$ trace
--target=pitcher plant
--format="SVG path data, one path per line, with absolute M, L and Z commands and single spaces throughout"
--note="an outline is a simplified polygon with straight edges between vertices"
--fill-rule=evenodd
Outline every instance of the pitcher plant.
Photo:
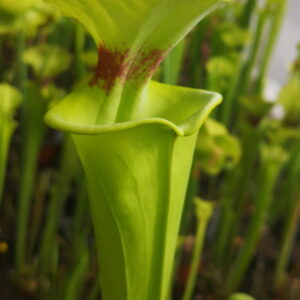
M 95 72 L 91 79 L 66 97 L 52 106 L 46 115 L 45 120 L 49 126 L 70 133 L 74 141 L 87 177 L 87 183 L 99 257 L 102 296 L 104 300 L 168 300 L 176 243 L 186 188 L 190 170 L 198 130 L 214 107 L 221 102 L 221 97 L 218 93 L 166 85 L 150 80 L 160 63 L 171 49 L 208 13 L 221 4 L 220 0 L 51 0 L 65 15 L 74 18 L 86 27 L 98 46 L 99 61 Z

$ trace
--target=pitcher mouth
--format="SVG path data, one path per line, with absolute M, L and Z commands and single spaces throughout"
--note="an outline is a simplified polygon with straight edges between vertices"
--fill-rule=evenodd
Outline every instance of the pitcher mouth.
M 91 124 L 91 122 L 83 122 L 81 116 L 75 114 L 80 110 L 74 110 L 74 115 L 70 114 L 74 106 L 78 105 L 76 96 L 76 91 L 54 105 L 45 115 L 45 121 L 50 127 L 70 133 L 84 135 L 93 135 L 124 130 L 140 126 L 154 125 L 161 126 L 174 131 L 178 136 L 187 136 L 196 132 L 203 123 L 209 114 L 222 100 L 222 96 L 218 93 L 202 90 L 168 85 L 152 81 L 149 83 L 149 90 L 145 104 L 140 117 L 135 120 L 128 121 L 111 124 Z M 79 104 L 83 111 L 89 103 L 88 97 L 87 100 Z M 157 109 L 155 102 L 159 103 Z

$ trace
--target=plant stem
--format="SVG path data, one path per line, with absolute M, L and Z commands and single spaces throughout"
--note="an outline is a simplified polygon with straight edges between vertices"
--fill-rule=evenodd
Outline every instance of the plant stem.
M 100 279 L 98 275 L 94 280 L 93 287 L 92 285 L 91 291 L 89 295 L 88 300 L 98 300 L 100 295 L 100 283 L 99 285 Z
M 184 39 L 171 51 L 165 59 L 162 65 L 163 69 L 163 82 L 168 84 L 175 85 L 178 83 L 180 76 L 181 72 L 181 68 L 185 52 L 186 44 L 186 40 Z
M 240 83 L 240 89 L 242 93 L 248 92 L 247 91 L 248 86 L 249 88 L 249 83 L 251 79 L 251 76 L 254 65 L 258 54 L 259 48 L 264 31 L 268 15 L 266 9 L 263 9 L 259 14 L 257 22 L 257 26 L 254 35 L 252 43 L 246 63 L 244 66 Z
M 246 29 L 249 27 L 252 16 L 256 6 L 257 0 L 248 0 L 246 4 L 244 6 L 240 21 L 240 26 L 245 29 Z
M 26 89 L 26 97 L 23 104 L 22 111 L 22 118 L 21 123 L 23 141 L 21 157 L 22 166 L 21 167 L 21 179 L 18 203 L 17 222 L 16 245 L 16 265 L 19 272 L 24 266 L 27 252 L 26 247 L 29 216 L 34 180 L 36 172 L 38 155 L 45 131 L 45 126 L 43 122 L 43 117 L 45 109 L 45 104 L 38 93 L 36 86 L 32 85 Z
M 259 15 L 254 35 L 251 41 L 251 47 L 248 54 L 246 59 L 244 59 L 243 51 L 241 52 L 240 59 L 236 69 L 235 75 L 232 80 L 224 98 L 225 98 L 222 108 L 220 118 L 221 122 L 227 126 L 229 126 L 232 119 L 232 113 L 234 105 L 239 98 L 245 91 L 248 86 L 253 67 L 257 56 L 262 35 L 266 20 L 267 15 L 265 10 L 262 10 Z
M 26 237 L 27 221 L 29 201 L 27 194 L 32 192 L 25 189 L 30 189 L 30 187 L 23 181 L 27 180 L 22 176 L 23 180 L 21 182 L 19 201 L 18 207 L 17 228 L 16 247 L 16 251 L 15 256 L 17 269 L 20 271 L 25 261 L 25 245 Z M 26 99 L 24 88 L 24 84 L 27 76 L 27 72 L 26 67 L 23 61 L 22 57 L 25 47 L 26 40 L 24 30 L 19 29 L 16 36 L 16 45 L 17 43 L 16 52 L 17 65 L 16 80 L 16 84 L 19 89 L 22 93 L 25 101 Z M 25 169 L 26 161 L 23 154 L 22 167 L 21 173 L 24 175 L 29 173 L 29 167 L 27 172 Z M 22 115 L 21 119 L 25 119 L 26 104 L 27 103 L 23 102 L 21 113 Z M 30 181 L 30 177 L 26 177 L 30 184 L 31 180 Z
M 275 12 L 271 11 L 272 17 L 272 21 L 270 25 L 270 31 L 268 37 L 267 43 L 264 51 L 263 52 L 263 56 L 262 60 L 260 64 L 259 71 L 258 75 L 254 84 L 254 91 L 256 94 L 260 94 L 263 92 L 265 77 L 266 79 L 266 74 L 269 66 L 272 53 L 281 28 L 282 23 L 285 13 L 287 4 L 287 0 L 282 0 L 278 2 Z
M 25 33 L 23 30 L 19 29 L 16 35 L 16 57 L 17 63 L 16 80 L 16 84 L 19 89 L 23 94 L 24 92 L 24 85 L 27 78 L 27 69 L 25 64 L 24 64 L 22 56 L 25 49 L 26 40 Z
M 233 242 L 236 232 L 240 226 L 241 217 L 243 212 L 245 201 L 245 196 L 249 182 L 253 173 L 253 171 L 258 154 L 259 149 L 259 145 L 262 137 L 262 134 L 258 128 L 248 128 L 243 136 L 243 156 L 240 167 L 239 171 L 237 174 L 236 183 L 235 187 L 233 191 L 235 195 L 232 195 L 234 202 L 232 208 L 234 212 L 231 219 L 227 220 L 232 224 L 227 225 L 229 230 L 228 235 L 227 245 L 232 246 Z
M 287 215 L 284 233 L 282 241 L 282 246 L 277 260 L 277 264 L 275 274 L 275 288 L 278 289 L 281 287 L 284 280 L 285 272 L 291 252 L 296 232 L 298 227 L 298 223 L 300 214 L 300 198 L 299 195 L 295 202 L 294 209 Z
M 80 246 L 80 245 L 82 241 L 81 237 L 83 228 L 92 225 L 91 222 L 86 222 L 86 218 L 90 218 L 88 201 L 88 197 L 86 188 L 86 184 L 85 180 L 82 180 L 83 176 L 84 176 L 83 172 L 78 172 L 77 180 L 76 181 L 78 188 L 77 192 L 78 196 L 76 199 L 75 210 L 73 218 L 73 227 L 72 231 L 71 242 L 74 248 L 75 249 Z
M 76 173 L 78 166 L 78 158 L 72 141 L 70 136 L 66 136 L 64 141 L 63 152 L 61 158 L 61 164 L 58 176 L 56 185 L 52 188 L 52 196 L 51 198 L 42 240 L 40 248 L 39 261 L 40 268 L 46 273 L 51 271 L 55 274 L 55 269 L 50 267 L 48 263 L 52 261 L 50 258 L 52 254 L 52 249 L 48 246 L 56 243 L 55 237 L 61 213 L 64 206 L 65 200 L 70 190 L 70 184 Z
M 198 271 L 199 264 L 201 260 L 201 256 L 202 252 L 206 229 L 209 221 L 211 217 L 213 210 L 212 204 L 206 201 L 201 200 L 197 198 L 195 202 L 196 206 L 196 214 L 198 223 L 196 233 L 196 240 L 192 259 L 191 266 L 188 279 L 182 300 L 191 300 L 195 284 Z
M 81 299 L 81 294 L 80 296 L 84 283 L 84 277 L 86 273 L 88 267 L 89 259 L 89 253 L 86 244 L 86 235 L 85 237 L 86 232 L 81 232 L 81 242 L 79 246 L 76 250 L 77 250 L 77 258 L 75 262 L 75 265 L 65 287 L 64 300 L 72 300 Z
M 288 194 L 288 199 L 291 204 L 285 217 L 285 223 L 281 245 L 282 245 L 278 258 L 277 263 L 275 274 L 275 288 L 279 289 L 282 285 L 284 279 L 284 275 L 290 255 L 298 223 L 300 212 L 300 206 L 299 187 L 298 187 L 300 171 L 300 144 L 298 143 L 294 148 L 291 157 L 291 162 L 293 162 L 289 165 L 288 184 L 287 188 Z
M 242 141 L 243 154 L 241 162 L 237 169 L 227 174 L 226 181 L 226 189 L 223 193 L 223 199 L 221 207 L 220 230 L 216 244 L 216 260 L 219 266 L 225 266 L 224 257 L 228 257 L 227 251 L 230 249 L 237 230 L 239 228 L 242 211 L 244 207 L 245 192 L 247 191 L 247 186 L 251 177 L 257 156 L 258 148 L 261 138 L 261 133 L 258 129 L 249 127 L 243 134 Z
M 221 192 L 222 196 L 220 204 L 220 216 L 218 222 L 218 226 L 219 226 L 216 239 L 214 243 L 214 250 L 213 248 L 215 262 L 220 269 L 224 264 L 223 262 L 225 255 L 228 252 L 224 249 L 228 249 L 228 245 L 230 245 L 229 240 L 229 236 L 232 231 L 232 225 L 235 212 L 234 207 L 234 198 L 236 186 L 237 178 L 237 170 L 233 170 L 228 173 L 224 180 L 224 185 L 225 189 Z
M 205 17 L 203 21 L 198 24 L 192 36 L 192 39 L 189 44 L 189 51 L 187 51 L 189 54 L 189 77 L 188 81 L 192 87 L 199 88 L 203 88 L 204 84 L 204 70 L 200 66 L 204 64 L 203 60 L 204 60 L 203 56 L 199 47 L 202 43 L 206 45 L 207 41 L 205 41 L 205 33 L 207 32 L 207 28 L 210 24 L 210 17 Z
M 4 81 L 3 74 L 4 76 L 3 72 L 4 74 L 4 65 L 2 59 L 3 54 L 2 45 L 4 44 L 3 42 L 4 38 L 3 35 L 0 35 L 0 70 L 2 70 L 0 74 L 0 82 Z
M 286 158 L 286 155 L 281 148 L 274 146 L 264 146 L 262 154 L 262 161 L 260 171 L 258 196 L 255 205 L 255 210 L 246 235 L 245 241 L 238 255 L 231 268 L 225 285 L 229 292 L 236 290 L 240 284 L 251 260 L 256 245 L 261 235 L 262 230 L 268 211 L 271 202 L 273 189 L 282 165 Z
M 33 254 L 33 251 L 36 245 L 37 241 L 43 214 L 45 206 L 45 201 L 47 193 L 49 189 L 50 184 L 51 172 L 47 170 L 41 174 L 39 180 L 38 185 L 38 189 L 36 195 L 36 200 L 33 209 L 33 213 L 30 231 L 28 245 L 28 252 L 30 258 Z
M 6 170 L 7 160 L 8 145 L 9 141 L 4 140 L 4 136 L 6 136 L 6 130 L 6 126 L 1 126 L 0 131 L 1 142 L 0 149 L 0 204 L 1 204 L 5 177 Z

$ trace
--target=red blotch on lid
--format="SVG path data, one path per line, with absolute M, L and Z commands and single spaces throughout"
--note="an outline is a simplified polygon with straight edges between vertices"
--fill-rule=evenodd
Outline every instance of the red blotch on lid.
M 112 88 L 117 78 L 125 78 L 128 68 L 128 63 L 126 63 L 128 54 L 128 51 L 121 52 L 116 50 L 112 50 L 105 46 L 106 45 L 101 44 L 98 49 L 98 63 L 94 75 L 90 81 L 90 85 L 93 86 L 99 83 L 104 90 L 108 93 Z

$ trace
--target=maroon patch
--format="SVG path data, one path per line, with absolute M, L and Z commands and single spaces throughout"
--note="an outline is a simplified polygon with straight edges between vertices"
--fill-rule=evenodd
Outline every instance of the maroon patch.
M 127 78 L 135 80 L 140 79 L 144 80 L 145 79 L 151 78 L 154 73 L 166 55 L 167 53 L 166 51 L 156 50 L 152 50 L 151 52 L 147 53 L 143 52 L 139 52 L 136 58 L 132 64 L 131 66 Z
M 98 84 L 108 93 L 114 86 L 116 79 L 119 79 L 124 82 L 125 80 L 144 81 L 152 77 L 153 74 L 166 55 L 167 51 L 153 50 L 147 53 L 142 51 L 139 52 L 135 55 L 130 55 L 128 49 L 122 52 L 111 49 L 102 44 L 99 46 L 98 53 L 99 57 L 97 66 L 94 75 L 90 81 L 91 86 Z
M 90 81 L 90 85 L 92 86 L 100 83 L 102 88 L 108 93 L 113 86 L 117 78 L 125 78 L 127 71 L 128 67 L 128 63 L 126 63 L 127 58 L 128 54 L 128 51 L 122 52 L 116 50 L 112 50 L 106 47 L 105 45 L 101 44 L 98 50 L 98 63 L 94 75 Z

